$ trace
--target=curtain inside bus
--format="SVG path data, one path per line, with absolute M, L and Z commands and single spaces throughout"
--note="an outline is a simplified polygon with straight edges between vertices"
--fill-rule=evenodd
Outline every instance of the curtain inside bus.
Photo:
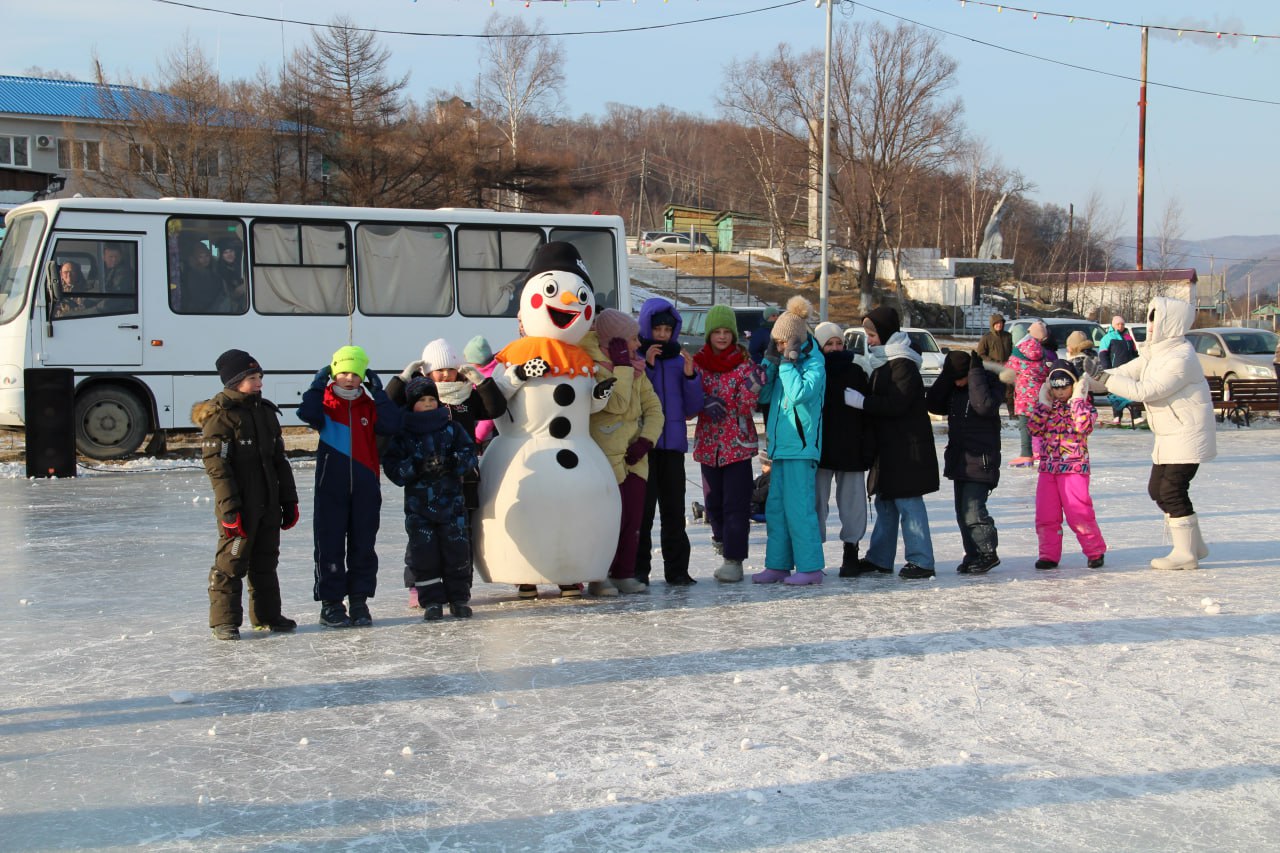
M 447 227 L 363 224 L 356 227 L 356 235 L 359 307 L 363 314 L 448 316 L 454 309 L 451 239 Z
M 338 315 L 350 313 L 352 308 L 346 273 L 348 239 L 346 225 L 291 222 L 255 222 L 252 227 L 254 303 L 258 312 L 265 314 L 305 314 Z

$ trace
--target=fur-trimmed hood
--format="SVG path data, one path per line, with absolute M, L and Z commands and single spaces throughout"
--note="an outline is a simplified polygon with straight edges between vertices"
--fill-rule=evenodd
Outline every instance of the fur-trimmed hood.
M 191 420 L 198 427 L 203 428 L 204 424 L 220 410 L 227 410 L 239 408 L 242 402 L 249 396 L 236 391 L 224 390 L 210 399 L 198 402 L 193 405 L 191 412 Z M 281 412 L 278 406 L 263 397 L 262 404 L 279 416 Z

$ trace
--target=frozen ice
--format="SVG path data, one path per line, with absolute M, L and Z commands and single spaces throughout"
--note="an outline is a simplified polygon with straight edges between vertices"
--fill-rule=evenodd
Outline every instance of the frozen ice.
M 927 500 L 939 574 L 931 585 L 880 575 L 843 580 L 830 568 L 823 585 L 804 588 L 716 583 L 709 528 L 691 524 L 693 587 L 667 588 L 657 554 L 650 593 L 609 599 L 519 601 L 511 588 L 477 583 L 474 619 L 424 624 L 399 584 L 405 539 L 400 492 L 386 484 L 378 548 L 382 563 L 372 629 L 324 630 L 312 598 L 312 543 L 305 523 L 283 535 L 280 572 L 287 614 L 301 622 L 294 635 L 244 631 L 240 642 L 216 642 L 208 631 L 206 585 L 215 532 L 207 480 L 197 462 L 139 461 L 57 481 L 22 479 L 22 465 L 0 466 L 0 645 L 7 653 L 0 712 L 0 846 L 14 850 L 275 850 L 784 851 L 1263 850 L 1280 839 L 1280 609 L 1276 427 L 1264 418 L 1251 429 L 1222 428 L 1219 459 L 1202 466 L 1191 490 L 1211 554 L 1197 572 L 1155 572 L 1146 564 L 1167 551 L 1161 514 L 1146 496 L 1151 434 L 1109 428 L 1093 436 L 1093 496 L 1108 549 L 1106 569 L 1089 571 L 1069 530 L 1059 571 L 1035 571 L 1034 471 L 1006 470 L 990 504 L 1000 530 L 1001 566 L 981 577 L 954 573 L 961 555 L 949 483 Z M 305 507 L 311 501 L 313 463 L 294 460 Z M 753 524 L 749 564 L 763 567 L 765 527 Z M 700 474 L 689 462 L 687 498 L 695 498 Z M 838 565 L 839 544 L 826 543 L 827 560 Z

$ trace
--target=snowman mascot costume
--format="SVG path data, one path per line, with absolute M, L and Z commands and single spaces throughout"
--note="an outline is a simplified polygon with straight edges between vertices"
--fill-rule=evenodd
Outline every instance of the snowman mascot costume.
M 589 433 L 589 416 L 607 403 L 613 379 L 597 382 L 593 358 L 577 345 L 589 331 L 595 315 L 595 300 L 588 272 L 577 249 L 568 242 L 550 242 L 535 253 L 522 295 L 518 314 L 524 336 L 497 353 L 493 378 L 508 400 L 507 415 L 497 421 L 498 433 L 481 459 L 480 507 L 475 516 L 476 566 L 483 578 L 490 583 L 567 585 L 605 579 L 616 548 L 622 507 L 612 467 Z

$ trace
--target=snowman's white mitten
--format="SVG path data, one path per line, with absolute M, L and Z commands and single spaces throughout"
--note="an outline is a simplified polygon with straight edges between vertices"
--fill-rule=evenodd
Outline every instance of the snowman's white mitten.
M 549 366 L 543 359 L 535 357 L 516 367 L 514 371 L 515 378 L 521 382 L 527 381 L 529 379 L 538 378 L 544 375 L 547 371 Z
M 603 401 L 607 401 L 611 395 L 614 386 L 617 380 L 611 377 L 597 383 L 592 392 L 592 397 L 597 400 Z

